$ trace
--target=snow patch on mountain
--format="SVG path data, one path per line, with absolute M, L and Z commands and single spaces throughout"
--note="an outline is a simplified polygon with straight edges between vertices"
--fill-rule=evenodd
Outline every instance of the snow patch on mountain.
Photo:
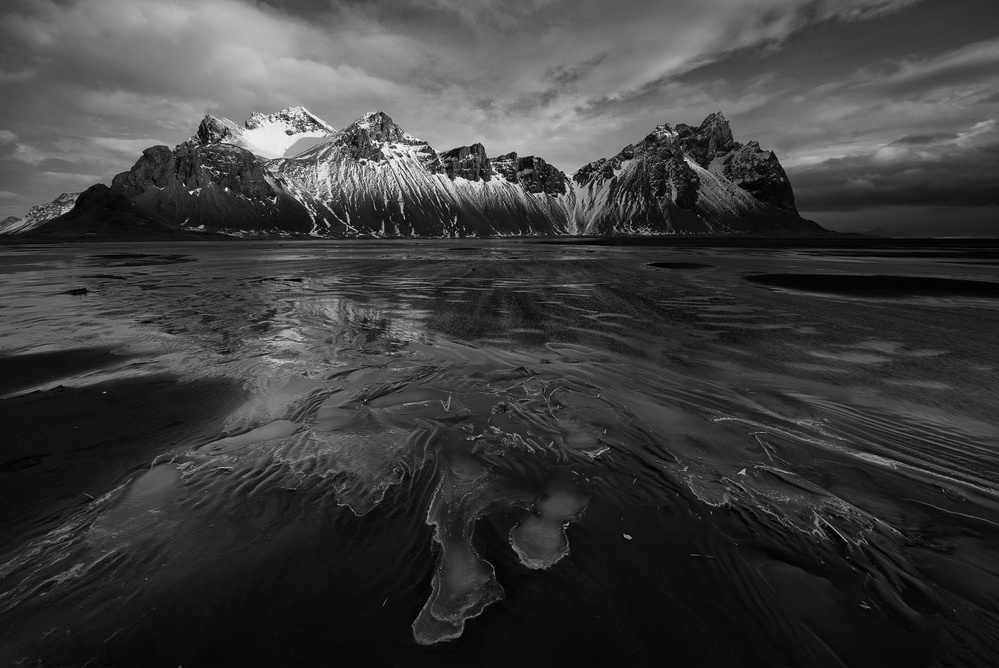
M 571 192 L 566 188 L 562 197 L 528 191 L 519 183 L 493 171 L 481 145 L 461 147 L 439 154 L 429 143 L 402 130 L 385 112 L 369 112 L 319 145 L 292 158 L 272 160 L 268 166 L 325 204 L 349 234 L 369 234 L 377 236 L 470 236 L 508 234 L 555 234 L 568 232 Z M 567 183 L 565 175 L 558 171 L 561 179 Z
M 190 140 L 199 144 L 229 143 L 243 148 L 260 157 L 268 159 L 278 158 L 287 156 L 290 149 L 304 139 L 321 139 L 334 133 L 334 128 L 302 106 L 297 106 L 267 115 L 255 111 L 242 127 L 226 118 L 209 114 L 205 116 L 196 135 Z
M 23 218 L 5 221 L 7 223 L 0 228 L 0 235 L 13 235 L 27 233 L 60 216 L 71 210 L 81 193 L 62 193 L 50 203 L 33 206 Z

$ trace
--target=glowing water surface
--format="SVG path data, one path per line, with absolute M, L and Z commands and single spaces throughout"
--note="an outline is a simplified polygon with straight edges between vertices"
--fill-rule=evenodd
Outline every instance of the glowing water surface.
M 996 265 L 858 252 L 847 259 L 807 250 L 599 247 L 508 241 L 14 246 L 0 249 L 7 297 L 0 312 L 1 403 L 17 438 L 0 463 L 5 510 L 0 589 L 0 661 L 65 664 L 434 663 L 715 664 L 999 662 L 999 529 L 996 397 L 998 302 L 979 284 L 999 281 Z M 847 274 L 922 276 L 896 295 L 885 278 L 872 294 L 815 290 L 831 278 L 796 288 L 746 277 Z M 915 289 L 936 279 L 978 282 L 970 294 Z

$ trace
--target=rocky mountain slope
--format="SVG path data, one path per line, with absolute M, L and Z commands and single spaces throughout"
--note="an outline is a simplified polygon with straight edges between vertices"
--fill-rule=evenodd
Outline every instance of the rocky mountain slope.
M 300 106 L 269 115 L 255 113 L 242 125 L 212 114 L 205 117 L 194 137 L 172 149 L 163 145 L 146 149 L 131 170 L 115 176 L 110 186 L 92 187 L 71 212 L 32 229 L 43 234 L 89 229 L 112 215 L 118 229 L 152 227 L 246 235 L 373 236 L 486 236 L 509 235 L 714 233 L 821 234 L 823 228 L 797 215 L 792 188 L 776 156 L 753 142 L 744 145 L 735 141 L 728 123 L 720 113 L 710 115 L 699 127 L 660 125 L 640 142 L 626 147 L 613 158 L 595 160 L 570 177 L 539 157 L 509 153 L 490 158 L 480 142 L 439 152 L 428 143 L 404 131 L 383 112 L 370 112 L 338 132 Z
M 759 234 L 820 234 L 825 231 L 816 224 L 801 218 L 796 209 L 790 183 L 774 152 L 763 151 L 755 141 L 745 145 L 735 142 L 728 122 L 721 113 L 710 114 L 697 128 L 681 123 L 675 129 L 663 123 L 638 143 L 627 146 L 614 157 L 589 163 L 574 174 L 577 230 L 582 234 L 754 233 Z
M 274 172 L 289 179 L 314 196 L 333 212 L 335 221 L 328 231 L 337 234 L 417 235 L 446 236 L 565 233 L 569 229 L 573 201 L 566 175 L 550 167 L 549 187 L 536 187 L 534 180 L 521 181 L 520 174 L 530 170 L 517 159 L 503 161 L 501 170 L 495 169 L 481 144 L 455 148 L 440 154 L 426 142 L 405 132 L 381 111 L 366 114 L 319 145 L 295 157 L 275 160 L 269 165 Z
M 91 220 L 81 209 L 98 206 L 101 212 L 110 206 L 121 221 L 130 217 L 136 222 L 154 222 L 165 227 L 226 233 L 234 236 L 266 234 L 308 234 L 314 231 L 315 211 L 329 212 L 311 196 L 269 169 L 261 158 L 234 144 L 218 143 L 204 145 L 189 140 L 172 150 L 164 145 L 146 149 L 130 171 L 115 176 L 106 196 L 81 198 L 76 208 L 68 214 L 40 228 L 41 233 L 58 231 L 68 219 Z M 98 185 L 83 193 L 91 193 Z
M 29 233 L 37 229 L 46 223 L 66 213 L 71 210 L 81 193 L 63 193 L 50 202 L 32 207 L 23 218 L 9 217 L 0 223 L 0 235 L 13 235 Z

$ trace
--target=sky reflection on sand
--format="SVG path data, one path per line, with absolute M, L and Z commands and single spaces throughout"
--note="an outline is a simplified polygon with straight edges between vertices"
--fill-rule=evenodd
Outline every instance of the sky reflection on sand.
M 997 302 L 961 298 L 829 299 L 743 280 L 765 271 L 829 271 L 833 264 L 817 256 L 729 249 L 597 248 L 506 242 L 377 244 L 200 244 L 172 246 L 2 249 L 14 269 L 0 339 L 10 373 L 1 402 L 45 410 L 57 430 L 91 390 L 114 411 L 114 384 L 168 377 L 178 388 L 209 382 L 239 389 L 226 401 L 179 413 L 169 437 L 109 458 L 121 470 L 80 480 L 88 495 L 71 503 L 32 482 L 65 476 L 30 425 L 20 426 L 21 452 L 0 463 L 14 493 L 61 509 L 18 526 L 0 568 L 0 616 L 18 639 L 0 654 L 5 661 L 35 658 L 51 663 L 169 661 L 211 663 L 274 659 L 295 640 L 303 662 L 330 662 L 330 646 L 343 658 L 397 662 L 451 639 L 460 657 L 595 663 L 612 656 L 669 657 L 671 661 L 798 663 L 831 659 L 915 663 L 957 656 L 975 662 L 999 661 L 993 594 L 999 587 L 986 547 L 999 529 L 999 469 L 994 465 Z M 543 634 L 517 648 L 493 648 L 492 634 L 534 624 L 585 589 L 605 624 Z M 961 265 L 942 259 L 896 262 L 896 271 L 999 281 L 998 268 Z M 145 642 L 141 627 L 125 621 L 140 609 L 157 608 L 156 623 L 190 638 L 184 648 Z M 245 640 L 258 619 L 276 620 L 267 646 Z M 130 420 L 162 410 L 160 388 L 136 396 L 148 404 Z M 331 615 L 340 621 L 329 645 L 300 639 L 326 629 Z M 99 438 L 73 457 L 105 456 Z M 196 631 L 209 617 L 221 617 L 211 638 Z M 287 615 L 309 590 L 309 615 Z M 687 631 L 665 639 L 652 629 L 672 625 Z M 729 638 L 705 651 L 703 632 Z M 197 599 L 204 613 L 176 615 Z M 88 288 L 84 296 L 59 294 L 74 285 Z M 50 628 L 60 628 L 64 642 L 47 641 Z

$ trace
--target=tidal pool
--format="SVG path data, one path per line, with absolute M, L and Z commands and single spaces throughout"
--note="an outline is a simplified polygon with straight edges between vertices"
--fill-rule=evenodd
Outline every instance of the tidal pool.
M 4 424 L 0 474 L 0 663 L 65 665 L 402 664 L 999 664 L 999 431 L 998 264 L 969 264 L 946 248 L 889 254 L 852 250 L 544 243 L 529 240 L 96 244 L 0 247 L 0 410 Z

